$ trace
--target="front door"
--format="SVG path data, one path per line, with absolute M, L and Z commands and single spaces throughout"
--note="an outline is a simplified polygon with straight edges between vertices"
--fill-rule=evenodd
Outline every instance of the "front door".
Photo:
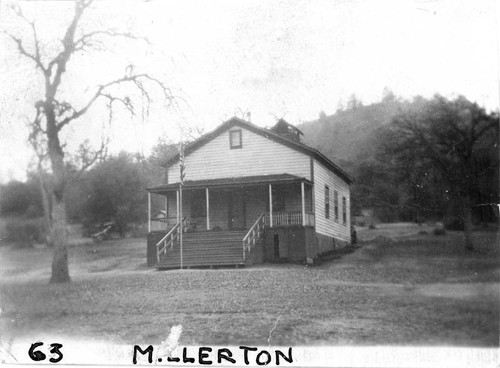
M 230 192 L 228 196 L 228 230 L 242 230 L 246 229 L 246 205 L 245 198 L 240 193 L 234 192 Z

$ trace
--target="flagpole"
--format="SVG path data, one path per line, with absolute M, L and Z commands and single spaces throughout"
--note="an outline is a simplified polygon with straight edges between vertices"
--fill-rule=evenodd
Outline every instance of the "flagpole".
M 182 193 L 182 189 L 183 185 L 181 183 L 180 186 L 179 194 L 180 202 L 180 211 L 179 209 L 180 215 L 180 267 L 182 270 L 183 266 L 183 219 L 183 215 L 182 206 L 183 202 L 182 197 L 183 199 Z
M 180 222 L 180 234 L 179 238 L 180 242 L 180 269 L 183 269 L 183 231 L 184 233 L 183 224 L 183 213 L 182 209 L 183 205 L 183 201 L 182 190 L 184 182 L 184 151 L 182 138 L 180 143 L 179 170 L 180 177 L 179 186 L 179 200 L 180 204 L 179 208 Z

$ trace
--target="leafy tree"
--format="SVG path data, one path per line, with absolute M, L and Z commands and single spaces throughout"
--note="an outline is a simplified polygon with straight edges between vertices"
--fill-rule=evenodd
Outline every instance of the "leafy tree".
M 133 159 L 132 155 L 122 152 L 118 156 L 112 157 L 98 164 L 89 171 L 86 180 L 86 187 L 88 191 L 85 212 L 89 220 L 94 224 L 106 221 L 113 220 L 117 225 L 120 235 L 124 235 L 127 228 L 132 223 L 145 220 L 147 207 L 147 198 L 145 190 L 145 178 L 141 171 L 140 163 Z
M 478 199 L 477 192 L 488 173 L 493 173 L 498 166 L 498 151 L 499 125 L 498 114 L 488 113 L 482 108 L 463 97 L 449 100 L 441 96 L 436 96 L 431 99 L 416 98 L 405 111 L 395 117 L 392 123 L 384 146 L 387 159 L 392 161 L 394 170 L 399 170 L 413 186 L 431 188 L 426 193 L 437 199 L 441 197 L 450 201 L 457 200 L 461 203 L 465 234 L 465 246 L 468 251 L 473 249 L 471 234 L 472 230 L 472 220 L 471 209 Z M 491 202 L 497 203 L 498 192 L 494 190 L 489 194 Z
M 358 108 L 363 106 L 362 102 L 358 99 L 354 93 L 352 94 L 351 94 L 347 103 L 347 109 L 350 110 L 354 110 Z
M 351 204 L 353 213 L 361 213 L 362 209 L 370 208 L 375 210 L 375 215 L 384 222 L 390 222 L 398 219 L 398 216 L 401 209 L 399 199 L 400 194 L 396 185 L 391 185 L 394 181 L 394 175 L 382 162 L 375 160 L 366 161 L 356 166 L 353 170 L 353 176 L 355 180 L 351 187 L 351 196 L 352 200 Z
M 31 180 L 26 183 L 17 181 L 13 181 L 1 186 L 0 190 L 1 194 L 0 197 L 0 214 L 5 215 L 13 215 L 22 216 L 26 214 L 29 208 L 34 215 L 27 216 L 32 217 L 40 213 L 42 207 L 40 194 L 38 190 L 37 183 Z
M 81 25 L 83 18 L 94 0 L 75 0 L 73 13 L 57 47 L 46 47 L 40 38 L 36 22 L 25 17 L 20 7 L 13 7 L 14 12 L 27 28 L 31 37 L 22 37 L 12 32 L 2 31 L 16 44 L 19 55 L 33 64 L 43 81 L 43 91 L 40 91 L 40 99 L 34 104 L 35 116 L 30 122 L 31 140 L 38 139 L 50 163 L 53 180 L 50 192 L 52 206 L 51 223 L 51 240 L 54 246 L 52 266 L 51 282 L 65 282 L 70 280 L 68 266 L 67 245 L 68 241 L 67 228 L 67 218 L 65 202 L 65 189 L 73 174 L 67 165 L 67 155 L 63 149 L 65 145 L 61 134 L 68 126 L 77 124 L 93 106 L 100 102 L 105 102 L 110 111 L 110 120 L 112 116 L 111 110 L 118 106 L 134 114 L 136 104 L 133 97 L 124 95 L 124 91 L 134 90 L 148 103 L 152 101 L 151 89 L 158 89 L 168 106 L 171 102 L 172 97 L 168 88 L 159 80 L 146 73 L 138 73 L 133 65 L 129 66 L 122 77 L 106 81 L 96 86 L 84 104 L 78 106 L 64 99 L 62 95 L 64 76 L 68 68 L 78 66 L 77 57 L 90 51 L 101 51 L 106 49 L 106 41 L 113 37 L 124 37 L 130 39 L 139 39 L 132 34 L 108 29 L 85 30 Z M 87 164 L 80 169 L 84 169 L 92 164 L 94 160 L 87 160 Z M 94 154 L 95 160 L 99 157 L 103 147 Z M 116 88 L 126 84 L 127 88 Z
M 160 167 L 179 152 L 179 145 L 172 142 L 163 137 L 160 137 L 156 145 L 152 147 L 151 153 L 149 157 L 149 161 L 154 165 Z

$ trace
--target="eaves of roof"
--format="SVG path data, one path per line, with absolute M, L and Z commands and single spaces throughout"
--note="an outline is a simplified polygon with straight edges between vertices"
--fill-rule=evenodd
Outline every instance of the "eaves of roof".
M 244 187 L 268 184 L 288 184 L 305 182 L 304 183 L 312 184 L 309 180 L 289 174 L 285 173 L 284 174 L 262 175 L 257 176 L 237 177 L 223 178 L 189 181 L 184 181 L 183 188 L 188 189 L 211 188 L 225 188 Z M 149 187 L 145 188 L 152 193 L 163 193 L 179 189 L 179 183 L 172 183 Z

